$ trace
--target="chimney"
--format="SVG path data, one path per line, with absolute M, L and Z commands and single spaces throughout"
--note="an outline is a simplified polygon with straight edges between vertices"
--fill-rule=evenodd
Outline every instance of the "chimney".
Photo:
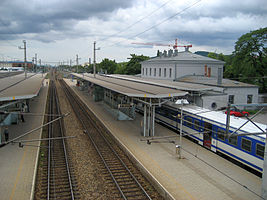
M 168 57 L 171 57 L 173 53 L 173 50 L 171 48 L 168 52 Z
M 178 56 L 178 49 L 175 49 L 174 52 L 174 56 Z
M 164 57 L 167 57 L 167 51 L 165 49 L 163 55 L 164 53 Z

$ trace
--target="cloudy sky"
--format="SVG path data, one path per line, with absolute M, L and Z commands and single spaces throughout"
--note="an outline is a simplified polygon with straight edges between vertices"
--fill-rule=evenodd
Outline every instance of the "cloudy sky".
M 261 0 L 0 0 L 0 60 L 11 60 L 18 59 L 23 60 L 23 51 L 18 49 L 18 46 L 23 46 L 22 39 L 27 41 L 27 59 L 31 61 L 36 52 L 44 63 L 63 62 L 67 63 L 71 59 L 73 63 L 78 53 L 80 63 L 88 62 L 89 57 L 93 59 L 93 42 L 96 41 L 96 46 L 101 48 L 97 53 L 97 63 L 104 58 L 114 59 L 118 62 L 127 60 L 132 53 L 154 56 L 157 50 L 169 49 L 167 47 L 140 45 L 131 44 L 135 42 L 173 44 L 176 37 L 180 45 L 192 44 L 191 52 L 202 50 L 228 54 L 233 51 L 236 40 L 243 34 L 253 30 L 267 26 L 267 0 Z M 183 52 L 183 47 L 178 50 Z

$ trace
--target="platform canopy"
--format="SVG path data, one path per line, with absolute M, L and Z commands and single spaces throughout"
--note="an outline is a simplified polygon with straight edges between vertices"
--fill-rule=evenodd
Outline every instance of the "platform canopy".
M 24 74 L 25 73 L 17 75 L 8 77 L 0 79 L 0 102 L 3 101 L 9 101 L 23 99 L 28 99 L 38 95 L 40 88 L 42 87 L 42 83 L 46 74 L 27 73 L 26 79 Z
M 151 99 L 156 98 L 156 99 L 163 98 L 168 98 L 175 97 L 184 96 L 188 93 L 187 92 L 176 89 L 171 88 L 167 88 L 159 85 L 154 85 L 143 82 L 137 82 L 132 80 L 122 79 L 118 79 L 113 77 L 98 75 L 97 74 L 94 78 L 93 74 L 87 74 L 89 73 L 82 74 L 72 73 L 72 75 L 78 78 L 83 80 L 88 81 L 94 84 L 118 93 L 131 97 L 147 98 Z

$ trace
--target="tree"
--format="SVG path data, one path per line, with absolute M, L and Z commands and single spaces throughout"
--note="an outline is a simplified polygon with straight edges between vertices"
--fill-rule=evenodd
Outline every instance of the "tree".
M 122 63 L 118 63 L 117 66 L 117 67 L 114 73 L 117 74 L 125 74 L 126 72 L 125 73 L 126 69 L 126 66 L 127 62 L 120 62 Z
M 141 72 L 141 66 L 140 62 L 150 59 L 148 58 L 150 57 L 141 55 L 140 56 L 133 54 L 129 54 L 133 57 L 130 60 L 126 65 L 125 74 L 132 75 L 140 74 Z
M 245 34 L 241 36 L 235 44 L 235 50 L 233 53 L 233 75 L 240 80 L 243 80 L 250 83 L 259 84 L 261 92 L 267 92 L 267 80 L 265 80 L 264 75 L 267 74 L 267 60 L 266 56 L 267 52 L 266 46 L 267 38 L 267 26 L 266 28 L 262 28 Z M 251 76 L 255 77 L 259 77 L 254 80 L 254 81 L 250 78 L 246 78 Z
M 105 59 L 104 58 L 100 64 L 99 63 L 99 68 L 103 70 L 105 72 L 106 70 L 108 74 L 114 74 L 115 71 L 117 67 L 117 64 L 114 59 L 113 61 L 106 58 Z

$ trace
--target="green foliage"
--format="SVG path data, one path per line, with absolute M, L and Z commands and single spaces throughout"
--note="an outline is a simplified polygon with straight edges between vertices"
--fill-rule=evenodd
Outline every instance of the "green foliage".
M 118 62 L 117 67 L 114 73 L 117 74 L 125 74 L 127 62 L 121 62 L 123 63 L 119 63 Z
M 132 75 L 140 74 L 141 72 L 141 66 L 140 62 L 150 59 L 148 58 L 150 57 L 141 55 L 140 56 L 133 54 L 129 54 L 133 57 L 130 60 L 126 65 L 125 74 Z
M 114 74 L 115 71 L 117 67 L 117 64 L 114 59 L 113 61 L 108 59 L 109 58 L 104 58 L 106 59 L 103 59 L 101 63 L 100 62 L 98 68 L 102 69 L 105 74 L 106 70 L 108 74 Z
M 267 92 L 267 81 L 264 77 L 265 74 L 267 74 L 267 59 L 266 55 L 267 51 L 266 47 L 267 37 L 267 26 L 266 28 L 255 30 L 245 34 L 241 36 L 235 44 L 235 50 L 233 53 L 233 59 L 232 63 L 233 67 L 233 76 L 248 83 L 252 83 L 260 85 L 260 92 Z M 245 77 L 259 77 L 253 80 Z

